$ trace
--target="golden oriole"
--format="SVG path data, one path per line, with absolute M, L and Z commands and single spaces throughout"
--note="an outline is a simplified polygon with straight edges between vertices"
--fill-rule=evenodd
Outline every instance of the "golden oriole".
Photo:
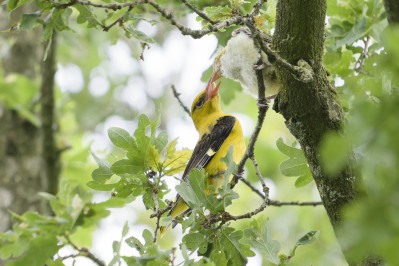
M 238 164 L 245 152 L 245 144 L 241 126 L 237 118 L 233 116 L 225 114 L 221 111 L 220 104 L 220 98 L 218 91 L 220 83 L 215 87 L 213 83 L 215 79 L 211 78 L 205 90 L 198 95 L 193 102 L 191 110 L 191 115 L 195 126 L 199 134 L 199 139 L 195 147 L 191 157 L 186 167 L 182 178 L 183 182 L 188 182 L 189 171 L 195 168 L 200 169 L 205 169 L 207 176 L 207 185 L 213 185 L 216 191 L 223 185 L 224 181 L 223 173 L 227 168 L 226 164 L 220 161 L 221 158 L 225 157 L 231 144 L 234 149 L 233 158 L 234 162 Z M 168 216 L 175 218 L 190 208 L 186 204 L 178 194 Z M 161 236 L 165 233 L 166 227 L 161 227 L 160 232 Z
M 262 70 L 263 77 L 266 90 L 266 96 L 271 96 L 277 94 L 280 89 L 280 85 L 276 75 L 274 66 L 268 61 L 267 55 L 263 52 L 259 53 L 259 49 L 254 42 L 251 31 L 248 28 L 242 27 L 232 31 L 232 36 L 227 43 L 227 44 L 217 55 L 214 60 L 213 69 L 213 76 L 215 81 L 222 76 L 239 82 L 245 91 L 251 95 L 257 98 L 258 85 L 255 71 L 255 67 L 260 67 Z M 255 66 L 261 56 L 263 62 L 263 66 Z

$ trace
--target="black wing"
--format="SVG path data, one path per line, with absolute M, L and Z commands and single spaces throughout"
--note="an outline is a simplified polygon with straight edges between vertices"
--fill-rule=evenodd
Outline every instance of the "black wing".
M 235 124 L 235 117 L 231 116 L 224 116 L 219 118 L 213 128 L 211 129 L 209 134 L 204 134 L 201 139 L 197 143 L 195 148 L 183 174 L 183 180 L 187 182 L 188 176 L 190 171 L 195 168 L 199 169 L 203 169 L 210 161 L 214 156 L 219 149 L 230 134 Z
M 188 176 L 190 171 L 195 168 L 199 169 L 203 169 L 211 160 L 227 138 L 231 133 L 236 121 L 235 117 L 231 116 L 224 116 L 219 118 L 213 128 L 211 129 L 209 134 L 204 134 L 197 144 L 187 165 L 182 178 L 186 182 L 188 182 Z M 170 215 L 176 206 L 180 199 L 180 195 L 177 193 L 176 199 L 172 208 L 169 213 Z

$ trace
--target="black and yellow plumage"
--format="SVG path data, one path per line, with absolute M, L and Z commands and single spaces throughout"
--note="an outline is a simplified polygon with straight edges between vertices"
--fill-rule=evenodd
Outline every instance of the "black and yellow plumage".
M 183 182 L 188 182 L 188 176 L 191 170 L 195 168 L 200 169 L 204 169 L 208 176 L 207 185 L 213 185 L 216 190 L 223 185 L 224 180 L 223 173 L 227 167 L 225 163 L 221 162 L 221 158 L 225 157 L 230 146 L 234 148 L 233 158 L 234 162 L 238 163 L 242 157 L 245 151 L 245 145 L 241 125 L 237 118 L 222 112 L 220 106 L 220 97 L 218 93 L 219 84 L 215 88 L 212 78 L 209 82 L 207 88 L 198 95 L 193 102 L 191 110 L 192 119 L 200 137 L 194 149 L 192 156 L 187 165 L 182 178 Z M 181 198 L 178 194 L 172 208 L 168 215 L 174 218 L 189 209 L 186 203 Z M 159 228 L 162 236 L 165 231 L 165 227 Z

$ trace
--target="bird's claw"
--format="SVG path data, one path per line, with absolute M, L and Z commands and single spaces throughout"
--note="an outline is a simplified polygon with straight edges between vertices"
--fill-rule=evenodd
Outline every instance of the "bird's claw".
M 269 107 L 268 103 L 271 101 L 269 99 L 265 99 L 264 102 L 260 102 L 258 99 L 257 104 L 258 108 L 267 108 Z
M 263 62 L 262 64 L 258 64 L 260 65 L 256 64 L 254 65 L 254 69 L 257 70 L 261 70 L 265 68 L 266 66 Z

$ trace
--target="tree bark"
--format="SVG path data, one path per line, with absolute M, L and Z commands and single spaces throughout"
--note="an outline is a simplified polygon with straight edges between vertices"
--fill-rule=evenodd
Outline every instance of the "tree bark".
M 17 111 L 9 108 L 4 103 L 0 102 L 0 231 L 5 231 L 11 227 L 11 217 L 7 210 L 20 214 L 30 210 L 46 214 L 49 209 L 47 204 L 42 198 L 38 196 L 38 192 L 44 191 L 52 193 L 56 192 L 57 183 L 59 172 L 59 160 L 55 146 L 54 135 L 54 97 L 53 92 L 55 55 L 55 48 L 49 50 L 47 60 L 40 66 L 43 56 L 43 46 L 40 42 L 41 33 L 39 28 L 29 31 L 17 31 L 1 35 L 1 40 L 3 44 L 3 49 L 7 49 L 1 59 L 4 72 L 4 78 L 13 73 L 21 74 L 34 81 L 42 80 L 41 91 L 42 96 L 40 100 L 41 106 L 41 128 L 35 125 L 20 116 Z M 30 6 L 23 5 L 12 13 L 10 21 L 8 18 L 8 13 L 3 6 L 0 11 L 0 30 L 8 29 L 24 13 L 34 12 L 34 5 Z
M 346 165 L 337 176 L 328 176 L 320 164 L 319 146 L 324 134 L 331 131 L 341 134 L 344 118 L 344 113 L 339 101 L 336 90 L 329 82 L 322 61 L 324 44 L 326 11 L 327 5 L 325 0 L 310 0 L 306 1 L 296 0 L 279 0 L 277 7 L 276 28 L 273 40 L 273 47 L 282 57 L 295 66 L 300 59 L 304 60 L 312 67 L 314 74 L 312 81 L 306 83 L 297 79 L 283 67 L 277 67 L 276 72 L 282 83 L 282 89 L 277 98 L 273 108 L 285 117 L 287 127 L 299 142 L 305 155 L 321 197 L 322 201 L 334 230 L 337 236 L 337 230 L 342 221 L 342 208 L 353 201 L 357 195 L 356 190 L 358 180 L 353 169 L 354 158 L 352 153 L 348 154 Z M 358 262 L 351 259 L 344 250 L 342 250 L 349 264 L 357 264 Z
M 399 23 L 399 1 L 397 0 L 384 0 L 384 5 L 387 15 L 388 22 L 391 24 L 395 24 Z
M 19 214 L 29 210 L 43 211 L 43 202 L 36 193 L 40 191 L 45 191 L 44 179 L 42 179 L 41 160 L 41 145 L 39 128 L 18 115 L 17 111 L 7 108 L 4 103 L 0 103 L 0 192 L 2 199 L 0 202 L 0 230 L 4 231 L 10 228 L 11 224 L 11 218 L 8 209 Z M 35 30 L 31 32 L 13 32 L 1 35 L 1 39 L 4 44 L 3 48 L 9 49 L 1 59 L 4 71 L 4 78 L 11 73 L 17 73 L 25 76 L 30 79 L 34 80 L 38 79 L 38 64 L 40 57 L 39 32 Z M 21 14 L 33 11 L 32 7 L 27 7 L 23 6 L 13 13 L 10 22 L 7 18 L 9 12 L 3 9 L 1 13 L 2 29 L 10 27 Z

